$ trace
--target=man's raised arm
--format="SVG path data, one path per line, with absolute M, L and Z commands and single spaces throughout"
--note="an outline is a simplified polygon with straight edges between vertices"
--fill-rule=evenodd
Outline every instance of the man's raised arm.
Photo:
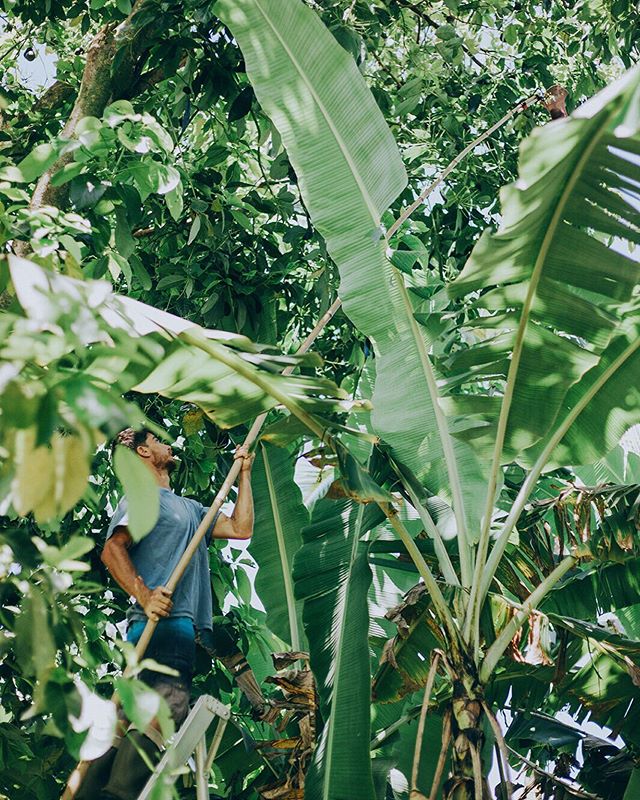
M 251 470 L 255 456 L 249 452 L 247 447 L 241 446 L 235 452 L 234 459 L 242 459 L 242 466 L 238 478 L 238 494 L 232 515 L 229 517 L 222 513 L 218 517 L 213 533 L 213 538 L 228 539 L 236 539 L 245 540 L 251 538 L 253 533 L 254 517 L 253 501 L 251 483 Z

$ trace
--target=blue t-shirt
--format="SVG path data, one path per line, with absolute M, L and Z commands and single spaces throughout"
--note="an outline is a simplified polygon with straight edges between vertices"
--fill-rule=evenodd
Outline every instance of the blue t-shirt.
M 160 508 L 158 520 L 152 530 L 141 540 L 132 544 L 128 552 L 136 570 L 150 589 L 165 585 L 208 510 L 200 502 L 178 496 L 171 489 L 160 488 Z M 216 516 L 207 534 L 202 540 L 173 594 L 171 618 L 186 617 L 192 621 L 196 629 L 212 629 L 212 603 L 208 547 L 218 514 Z M 107 539 L 112 535 L 117 527 L 127 525 L 128 517 L 126 497 L 117 506 L 108 528 Z M 142 608 L 136 601 L 126 616 L 131 621 L 148 620 Z

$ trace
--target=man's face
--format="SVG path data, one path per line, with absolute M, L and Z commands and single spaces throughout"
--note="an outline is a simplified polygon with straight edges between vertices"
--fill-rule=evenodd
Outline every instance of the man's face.
M 175 469 L 176 464 L 171 446 L 161 441 L 152 433 L 147 433 L 146 444 L 138 449 L 139 455 L 145 458 L 149 458 L 154 466 L 159 469 L 166 469 L 169 473 Z

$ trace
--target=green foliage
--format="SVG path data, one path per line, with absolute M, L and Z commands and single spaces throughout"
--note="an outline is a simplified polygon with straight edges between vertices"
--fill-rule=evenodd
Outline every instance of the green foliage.
M 259 448 L 259 455 L 253 469 L 253 485 L 256 498 L 255 537 L 249 550 L 259 566 L 256 578 L 256 589 L 267 610 L 267 622 L 270 629 L 284 641 L 290 643 L 293 650 L 304 650 L 306 646 L 301 619 L 301 609 L 295 599 L 293 581 L 293 557 L 302 544 L 301 530 L 308 522 L 309 517 L 294 479 L 294 462 L 288 451 L 262 443 Z
M 0 533 L 0 792 L 12 798 L 55 798 L 85 735 L 72 725 L 88 692 L 108 695 L 124 656 L 114 624 L 124 616 L 124 597 L 107 593 L 98 550 L 121 488 L 102 443 L 129 424 L 165 430 L 181 456 L 173 486 L 207 503 L 231 464 L 230 450 L 254 415 L 285 400 L 291 414 L 269 432 L 287 451 L 263 445 L 275 469 L 255 468 L 257 590 L 268 615 L 249 608 L 251 588 L 240 563 L 225 567 L 212 552 L 214 593 L 222 605 L 233 590 L 242 605 L 218 621 L 234 633 L 262 680 L 269 673 L 268 651 L 291 639 L 289 566 L 296 555 L 295 577 L 320 695 L 319 746 L 308 779 L 308 796 L 389 796 L 388 771 L 395 766 L 410 781 L 417 709 L 434 644 L 450 651 L 428 594 L 421 588 L 390 621 L 382 616 L 417 579 L 417 569 L 374 503 L 391 501 L 463 628 L 465 594 L 454 587 L 470 580 L 470 546 L 479 536 L 497 420 L 518 323 L 526 335 L 506 422 L 507 456 L 530 466 L 564 424 L 545 467 L 599 460 L 638 419 L 634 377 L 637 372 L 636 264 L 620 244 L 638 242 L 636 76 L 585 106 L 580 105 L 638 59 L 638 17 L 630 3 L 486 3 L 334 2 L 231 2 L 94 0 L 87 5 L 17 0 L 5 9 L 0 37 L 0 246 L 30 259 L 0 265 L 0 422 L 2 522 Z M 579 722 L 589 712 L 635 748 L 637 572 L 637 487 L 618 461 L 585 474 L 617 483 L 599 494 L 570 495 L 568 470 L 541 478 L 500 559 L 488 602 L 480 604 L 478 661 L 522 602 L 555 569 L 558 554 L 578 545 L 587 558 L 550 591 L 518 640 L 501 659 L 485 696 L 498 706 L 509 696 L 513 714 L 542 710 L 532 755 L 541 765 L 576 754 L 575 734 L 558 741 L 549 733 L 550 718 L 567 703 Z M 466 158 L 386 244 L 383 231 L 453 157 L 523 98 L 558 81 L 567 86 L 575 118 L 538 129 L 522 148 L 521 180 L 498 200 L 499 187 L 516 179 L 518 143 L 547 116 L 537 105 L 518 115 Z M 274 733 L 245 719 L 242 731 L 228 727 L 215 771 L 215 794 L 253 800 L 272 774 L 250 742 Z M 94 56 L 104 28 L 132 33 L 107 58 L 105 97 L 87 112 L 77 88 L 99 63 Z M 417 789 L 427 794 L 451 682 L 437 677 L 438 710 L 430 709 Z M 499 492 L 488 534 L 497 532 L 525 484 L 521 467 L 494 465 Z M 291 352 L 339 292 L 345 306 L 317 342 L 324 363 L 274 354 Z M 365 436 L 355 440 L 345 429 L 343 394 L 357 396 L 374 360 L 377 374 L 371 419 L 348 418 Z M 37 93 L 24 81 L 25 69 L 45 48 L 56 54 L 56 82 Z M 214 692 L 243 715 L 238 692 L 218 665 L 198 678 L 198 690 Z M 311 441 L 300 419 L 319 411 L 339 442 Z M 122 687 L 132 717 L 157 700 L 134 681 Z M 315 507 L 310 528 L 292 473 L 301 451 L 309 461 L 303 497 Z M 598 793 L 596 758 L 585 755 L 578 785 Z M 19 288 L 39 266 L 51 289 L 44 295 Z M 602 632 L 599 615 L 619 608 L 623 631 Z M 515 729 L 508 743 L 525 755 L 530 744 Z M 377 701 L 409 695 L 405 702 L 369 705 L 371 676 Z M 370 721 L 384 742 L 369 755 Z M 609 783 L 610 800 L 621 800 L 625 780 Z M 385 440 L 365 470 L 373 434 Z M 280 380 L 275 373 L 290 364 L 296 377 Z
M 168 737 L 174 733 L 174 726 L 166 701 L 155 692 L 151 690 L 138 680 L 121 678 L 114 683 L 125 714 L 136 726 L 138 730 L 145 730 L 154 718 L 158 720 L 163 736 Z
M 320 711 L 324 725 L 306 782 L 306 795 L 312 798 L 347 796 L 370 799 L 374 798 L 369 749 L 370 745 L 370 707 L 367 593 L 372 575 L 367 560 L 367 544 L 362 538 L 381 518 L 376 509 L 350 500 L 334 501 L 322 499 L 315 507 L 311 523 L 303 532 L 304 545 L 297 554 L 294 566 L 295 594 L 304 604 L 303 619 L 320 700 Z
M 158 487 L 152 475 L 139 458 L 129 448 L 120 446 L 115 448 L 114 457 L 114 470 L 124 490 L 127 501 L 128 517 L 127 527 L 134 541 L 141 539 L 153 528 L 157 521 L 160 507 Z
M 139 411 L 129 423 L 120 394 L 130 390 L 198 403 L 210 418 L 226 427 L 243 422 L 274 404 L 275 397 L 295 412 L 303 408 L 331 409 L 328 394 L 341 394 L 330 381 L 301 377 L 283 377 L 273 373 L 273 367 L 309 362 L 263 354 L 244 338 L 199 330 L 185 321 L 123 297 L 111 294 L 105 283 L 81 281 L 49 273 L 33 263 L 11 257 L 12 282 L 27 318 L 5 314 L 6 336 L 3 354 L 13 386 L 13 399 L 43 394 L 50 382 L 45 417 L 42 413 L 45 400 L 32 404 L 31 414 L 25 415 L 23 407 L 5 404 L 2 420 L 4 443 L 14 451 L 12 493 L 12 503 L 20 515 L 33 510 L 37 521 L 45 521 L 69 510 L 83 494 L 89 473 L 87 442 L 101 441 L 126 426 L 144 420 Z M 150 531 L 158 512 L 156 487 L 145 469 L 130 455 L 121 451 L 115 455 L 115 470 L 124 485 L 129 504 L 135 539 Z M 50 336 L 52 324 L 64 331 L 65 321 L 75 317 L 82 320 L 82 327 L 71 328 L 67 338 Z M 59 436 L 55 428 L 75 429 L 79 435 Z M 30 335 L 35 327 L 45 335 L 39 340 Z M 309 404 L 310 392 L 323 397 Z M 33 480 L 40 473 L 44 480 Z
M 503 220 L 497 233 L 485 232 L 464 269 L 448 290 L 454 296 L 470 296 L 472 317 L 465 327 L 472 332 L 479 332 L 477 345 L 461 351 L 459 366 L 455 354 L 449 361 L 449 375 L 463 375 L 466 382 L 505 378 L 510 400 L 505 436 L 505 460 L 516 460 L 528 448 L 539 454 L 549 435 L 594 385 L 594 378 L 605 370 L 594 368 L 602 361 L 610 371 L 613 359 L 607 348 L 618 338 L 617 355 L 635 327 L 627 306 L 639 277 L 637 261 L 625 255 L 604 237 L 615 237 L 629 246 L 638 241 L 634 190 L 619 192 L 640 176 L 633 154 L 637 151 L 640 120 L 636 109 L 640 73 L 635 69 L 588 103 L 571 120 L 539 128 L 523 147 L 519 182 L 502 192 Z M 589 401 L 589 412 L 602 421 L 616 415 L 617 392 L 606 386 Z M 567 435 L 560 464 L 579 463 L 585 456 L 578 447 L 571 451 L 570 440 L 594 442 L 595 432 L 589 429 Z M 635 362 L 633 350 L 619 366 L 620 374 L 612 373 L 611 380 L 625 382 Z M 624 432 L 621 424 L 606 434 L 605 449 L 611 448 Z M 569 402 L 563 402 L 573 384 L 578 384 Z M 480 414 L 483 409 L 482 397 L 473 395 Z M 579 266 L 573 261 L 575 252 L 583 253 Z M 635 401 L 627 396 L 623 401 L 629 410 Z M 474 407 L 466 402 L 463 408 L 468 415 Z M 479 299 L 470 295 L 482 287 Z

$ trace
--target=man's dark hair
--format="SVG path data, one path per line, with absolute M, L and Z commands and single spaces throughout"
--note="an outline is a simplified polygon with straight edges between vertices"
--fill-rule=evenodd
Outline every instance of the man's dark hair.
M 147 428 L 142 428 L 138 430 L 134 430 L 133 428 L 126 428 L 119 433 L 112 442 L 112 453 L 118 445 L 126 446 L 127 447 L 135 452 L 138 446 L 146 444 L 146 441 L 148 434 L 153 433 Z

